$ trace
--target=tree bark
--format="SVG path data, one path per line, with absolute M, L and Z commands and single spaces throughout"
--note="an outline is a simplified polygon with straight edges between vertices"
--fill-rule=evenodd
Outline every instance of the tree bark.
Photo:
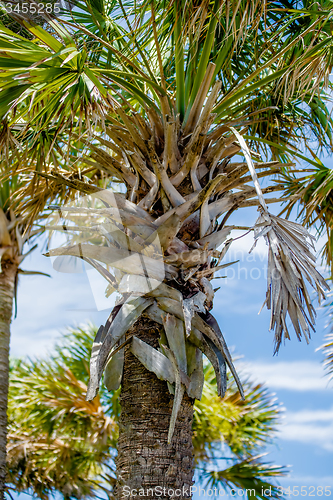
M 2 263 L 2 271 L 0 274 L 0 500 L 5 498 L 4 494 L 6 483 L 6 452 L 7 430 L 7 406 L 8 394 L 9 372 L 9 354 L 10 332 L 10 326 L 12 314 L 15 280 L 17 269 L 16 265 L 7 260 Z
M 158 379 L 155 374 L 148 371 L 126 347 L 122 386 L 120 398 L 121 412 L 119 427 L 119 432 L 117 466 L 117 483 L 115 495 L 118 500 L 125 498 L 160 499 L 168 499 L 172 497 L 172 492 L 178 490 L 175 498 L 180 499 L 190 498 L 190 487 L 193 483 L 193 456 L 192 433 L 193 407 L 194 401 L 185 394 L 181 408 L 179 412 L 171 444 L 167 444 L 167 439 L 173 401 L 173 397 L 168 390 L 167 383 Z M 128 333 L 130 336 L 134 335 L 154 347 L 158 347 L 159 330 L 161 326 L 144 317 L 139 319 Z M 129 494 L 131 490 L 136 490 L 133 494 Z

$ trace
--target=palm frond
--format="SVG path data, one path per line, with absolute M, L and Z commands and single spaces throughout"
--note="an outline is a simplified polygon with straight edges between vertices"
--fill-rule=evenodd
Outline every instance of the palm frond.
M 43 500 L 56 491 L 77 498 L 90 498 L 106 487 L 104 476 L 111 473 L 114 479 L 114 467 L 112 463 L 118 431 L 116 421 L 119 410 L 115 395 L 104 399 L 105 407 L 99 397 L 92 403 L 85 402 L 85 396 L 89 374 L 86 359 L 94 328 L 89 325 L 78 329 L 71 329 L 65 335 L 61 343 L 56 348 L 56 354 L 46 360 L 30 361 L 15 364 L 11 372 L 9 411 L 8 459 L 9 479 L 16 491 L 25 491 L 30 488 Z
M 332 171 L 323 165 L 321 161 L 314 155 L 317 166 L 307 175 L 301 175 L 301 173 L 285 172 L 281 178 L 280 187 L 285 190 L 285 198 L 292 198 L 286 204 L 284 211 L 289 216 L 293 208 L 299 206 L 298 217 L 307 228 L 311 226 L 317 229 L 319 235 L 326 234 L 326 240 L 322 249 L 322 253 L 323 261 L 330 267 L 331 275 L 333 271 L 332 264 L 333 266 L 332 256 L 333 252 L 332 241 Z
M 263 455 L 247 458 L 241 462 L 233 465 L 226 469 L 221 471 L 208 471 L 203 474 L 203 477 L 206 482 L 207 487 L 213 488 L 216 487 L 221 487 L 226 490 L 232 490 L 236 486 L 245 492 L 249 498 L 264 499 L 268 496 L 271 498 L 281 498 L 281 488 L 270 483 L 267 479 L 285 476 L 288 472 L 285 467 L 277 466 L 267 463 L 261 461 Z
M 217 449 L 222 442 L 226 443 L 233 454 L 239 457 L 256 453 L 272 440 L 281 415 L 281 410 L 276 400 L 265 387 L 259 384 L 255 385 L 248 381 L 244 383 L 245 401 L 241 400 L 236 390 L 234 383 L 228 384 L 228 390 L 225 398 L 221 400 L 216 394 L 216 377 L 211 364 L 204 367 L 205 381 L 201 400 L 195 402 L 195 411 L 193 429 L 194 433 L 193 440 L 196 462 L 202 464 L 214 460 L 214 455 L 218 455 Z

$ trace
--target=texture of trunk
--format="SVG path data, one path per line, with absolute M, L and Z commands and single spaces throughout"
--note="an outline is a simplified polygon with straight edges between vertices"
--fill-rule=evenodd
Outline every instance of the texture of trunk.
M 4 500 L 4 494 L 6 482 L 6 451 L 7 429 L 7 404 L 8 392 L 9 370 L 9 356 L 10 328 L 14 291 L 15 278 L 17 270 L 17 266 L 5 260 L 2 264 L 2 271 L 0 274 L 0 500 Z
M 194 400 L 185 395 L 179 412 L 173 437 L 170 446 L 167 442 L 173 399 L 168 390 L 166 382 L 159 380 L 154 373 L 149 372 L 135 357 L 127 348 L 125 355 L 124 369 L 120 399 L 121 413 L 119 428 L 120 432 L 118 444 L 117 473 L 118 480 L 116 491 L 117 500 L 125 498 L 135 498 L 135 493 L 144 499 L 169 499 L 172 495 L 172 491 L 178 490 L 176 494 L 178 498 L 190 498 L 190 487 L 193 483 L 193 456 L 192 433 L 193 407 Z M 134 335 L 157 349 L 160 326 L 145 317 L 139 319 L 132 329 L 127 332 L 129 336 Z M 136 490 L 132 495 L 130 490 Z

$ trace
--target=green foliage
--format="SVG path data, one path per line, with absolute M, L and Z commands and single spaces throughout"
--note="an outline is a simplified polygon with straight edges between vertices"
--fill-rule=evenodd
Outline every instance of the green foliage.
M 304 137 L 304 123 L 324 148 L 331 144 L 330 127 L 332 123 L 327 110 L 314 95 L 315 90 L 327 98 L 324 89 L 332 63 L 330 24 L 331 9 L 324 0 L 314 13 L 306 2 L 274 3 L 240 1 L 236 7 L 232 2 L 213 1 L 195 2 L 117 2 L 78 0 L 73 9 L 63 11 L 61 21 L 51 20 L 47 29 L 25 23 L 25 30 L 30 36 L 18 36 L 3 26 L 0 41 L 3 56 L 0 60 L 2 96 L 1 112 L 3 116 L 15 107 L 21 111 L 13 117 L 16 122 L 21 115 L 31 124 L 35 122 L 42 130 L 57 119 L 60 128 L 81 124 L 89 129 L 89 123 L 104 119 L 105 107 L 119 100 L 120 93 L 138 111 L 146 105 L 159 109 L 164 96 L 177 101 L 177 109 L 186 122 L 210 64 L 215 63 L 214 74 L 207 91 L 217 78 L 222 82 L 222 94 L 216 108 L 216 124 L 222 119 L 228 121 L 255 114 L 255 118 L 249 121 L 250 134 L 258 139 L 256 146 L 260 148 L 260 139 L 267 139 L 281 145 Z
M 238 3 L 206 0 L 189 2 L 76 0 L 73 7 L 64 9 L 59 20 L 49 20 L 43 27 L 25 23 L 21 32 L 12 29 L 7 18 L 0 30 L 0 48 L 1 115 L 6 117 L 9 127 L 20 143 L 20 157 L 9 169 L 21 172 L 35 172 L 39 175 L 30 179 L 26 197 L 22 192 L 19 208 L 29 215 L 29 224 L 33 221 L 59 189 L 62 198 L 77 187 L 75 183 L 65 185 L 40 176 L 51 170 L 64 173 L 70 182 L 81 178 L 99 185 L 106 173 L 114 177 L 116 171 L 95 160 L 93 147 L 94 137 L 105 138 L 105 126 L 112 124 L 114 109 L 121 104 L 126 111 L 134 110 L 144 116 L 150 106 L 161 116 L 170 113 L 174 101 L 185 127 L 199 89 L 208 76 L 210 64 L 216 65 L 205 90 L 206 95 L 217 79 L 221 81 L 222 90 L 215 108 L 215 125 L 224 124 L 247 128 L 247 137 L 253 150 L 286 162 L 293 158 L 306 158 L 299 152 L 300 144 L 311 153 L 309 139 L 316 140 L 321 151 L 329 151 L 332 146 L 332 121 L 327 104 L 330 99 L 330 85 L 328 77 L 332 67 L 331 3 L 325 0 L 314 3 L 303 1 L 255 3 L 242 0 Z M 81 142 L 84 132 L 88 133 L 89 141 Z M 330 261 L 331 248 L 325 254 Z M 307 160 L 315 166 L 317 161 Z M 45 196 L 34 196 L 43 192 Z
M 318 157 L 313 154 L 313 164 L 316 166 L 307 175 L 303 175 L 298 171 L 285 172 L 281 177 L 280 186 L 285 192 L 285 199 L 287 203 L 284 209 L 288 217 L 294 207 L 298 208 L 297 215 L 304 225 L 316 228 L 319 235 L 325 235 L 325 242 L 322 251 L 323 260 L 330 268 L 331 276 L 333 276 L 333 203 L 333 171 L 329 168 L 324 166 Z
M 86 385 L 88 377 L 88 346 L 91 342 L 95 329 L 91 326 L 84 328 L 70 331 L 66 334 L 64 340 L 56 349 L 56 353 L 46 360 L 22 362 L 16 362 L 11 372 L 9 407 L 9 432 L 8 461 L 10 482 L 15 485 L 15 491 L 24 491 L 30 488 L 43 500 L 49 498 L 49 494 L 55 491 L 62 493 L 65 499 L 94 497 L 95 489 L 103 489 L 103 483 L 107 481 L 112 484 L 114 475 L 111 464 L 114 453 L 118 431 L 116 421 L 118 410 L 115 394 L 108 398 L 107 406 L 103 407 L 102 400 L 98 397 L 92 402 L 85 401 Z M 97 488 L 96 477 L 100 477 L 100 483 Z
M 245 401 L 242 400 L 234 384 L 229 384 L 227 396 L 222 401 L 216 394 L 216 386 L 215 374 L 211 365 L 207 364 L 205 368 L 205 382 L 202 399 L 195 402 L 194 435 L 194 443 L 197 459 L 206 460 L 213 458 L 214 444 L 224 441 L 235 455 L 239 456 L 258 452 L 259 448 L 266 444 L 274 433 L 276 425 L 280 416 L 280 410 L 275 398 L 261 385 L 254 385 L 250 382 L 244 383 Z
M 261 456 L 247 458 L 233 465 L 222 471 L 215 471 L 205 472 L 203 475 L 206 481 L 206 486 L 212 488 L 217 487 L 227 489 L 237 487 L 247 492 L 247 498 L 253 498 L 263 499 L 270 498 L 281 498 L 281 488 L 273 485 L 266 480 L 269 478 L 276 478 L 286 474 L 288 472 L 285 468 L 261 462 Z M 269 495 L 264 494 L 266 489 L 269 491 Z

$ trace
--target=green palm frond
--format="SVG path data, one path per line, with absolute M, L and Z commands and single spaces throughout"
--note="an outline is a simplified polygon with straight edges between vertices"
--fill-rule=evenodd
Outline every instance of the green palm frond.
M 275 399 L 261 384 L 255 385 L 250 382 L 244 383 L 245 401 L 242 401 L 233 383 L 229 385 L 227 395 L 222 401 L 215 393 L 216 380 L 214 370 L 208 364 L 205 368 L 205 381 L 202 399 L 195 402 L 194 433 L 194 445 L 197 460 L 203 461 L 214 460 L 215 446 L 224 441 L 236 456 L 255 453 L 259 448 L 264 446 L 274 435 L 281 411 Z
M 331 275 L 333 272 L 333 236 L 332 232 L 333 222 L 332 200 L 333 178 L 333 171 L 329 168 L 325 167 L 316 155 L 313 153 L 314 162 L 318 167 L 311 169 L 307 175 L 302 175 L 302 171 L 290 172 L 285 172 L 281 177 L 280 185 L 281 189 L 285 191 L 286 205 L 283 211 L 289 216 L 294 207 L 298 208 L 298 217 L 306 227 L 313 227 L 317 229 L 319 235 L 325 235 L 325 242 L 322 251 L 323 261 L 330 267 Z
M 331 144 L 330 131 L 331 123 L 327 109 L 313 93 L 316 82 L 321 96 L 325 99 L 323 80 L 315 80 L 316 72 L 323 74 L 328 71 L 331 63 L 326 53 L 330 50 L 326 18 L 323 26 L 318 16 L 312 16 L 304 10 L 279 13 L 280 3 L 267 7 L 260 1 L 254 10 L 243 0 L 235 12 L 232 4 L 220 2 L 193 2 L 183 6 L 178 2 L 165 5 L 157 1 L 153 18 L 150 3 L 82 2 L 68 14 L 69 29 L 54 22 L 47 32 L 40 27 L 26 26 L 29 33 L 35 37 L 32 41 L 3 29 L 2 74 L 3 83 L 2 98 L 4 115 L 13 109 L 15 122 L 24 118 L 39 147 L 43 149 L 36 166 L 39 171 L 41 158 L 46 170 L 48 165 L 67 164 L 72 152 L 59 160 L 59 152 L 72 143 L 71 131 L 76 127 L 79 137 L 86 126 L 90 135 L 91 123 L 100 131 L 109 108 L 125 102 L 139 111 L 145 106 L 155 106 L 158 113 L 163 107 L 165 88 L 170 99 L 179 99 L 178 86 L 180 78 L 184 80 L 179 88 L 184 88 L 182 108 L 188 117 L 194 103 L 192 95 L 208 76 L 208 68 L 215 64 L 205 96 L 218 77 L 221 82 L 222 94 L 216 109 L 219 121 L 240 123 L 245 121 L 253 150 L 266 152 L 271 151 L 274 158 L 286 161 L 297 154 L 290 145 L 310 137 L 308 132 L 304 133 L 304 126 L 308 127 L 323 148 L 327 148 Z M 289 82 L 293 65 L 305 75 L 310 74 L 304 66 L 310 59 L 314 69 L 311 76 L 311 90 L 297 90 L 286 100 L 284 94 L 280 92 L 281 80 L 288 74 Z M 182 77 L 177 76 L 175 61 L 181 54 L 184 59 L 186 71 Z M 173 30 L 175 18 L 181 19 L 182 27 L 179 44 Z M 55 137 L 43 148 L 44 137 L 40 131 L 46 128 L 46 134 Z M 119 27 L 118 19 L 128 12 L 128 26 Z M 307 42 L 312 56 L 298 49 Z M 283 50 L 289 57 L 277 59 L 275 54 Z M 108 31 L 111 25 L 119 31 L 109 36 Z M 31 152 L 27 148 L 25 157 L 31 161 Z M 266 26 L 263 30 L 262 15 L 264 10 Z M 247 64 L 240 63 L 239 50 Z M 311 51 L 315 39 L 316 45 L 315 55 Z M 84 23 L 83 11 L 88 17 Z M 256 36 L 256 30 L 260 30 L 261 36 Z M 282 44 L 281 33 L 286 37 Z M 211 38 L 205 36 L 211 30 Z M 30 127 L 35 122 L 35 131 Z M 156 30 L 151 29 L 155 21 Z M 282 60 L 286 65 L 281 69 Z
M 114 478 L 114 466 L 112 462 L 114 457 L 118 430 L 116 422 L 118 409 L 115 397 L 109 397 L 106 408 L 99 397 L 92 402 L 85 402 L 85 394 L 87 389 L 88 367 L 86 362 L 88 346 L 94 334 L 94 329 L 91 325 L 77 330 L 69 330 L 61 344 L 56 349 L 56 354 L 45 360 L 14 363 L 11 373 L 9 408 L 8 463 L 10 484 L 15 485 L 15 491 L 25 491 L 31 488 L 38 497 L 44 500 L 56 491 L 63 494 L 65 498 L 90 498 L 103 489 L 106 478 Z
M 264 2 L 257 3 L 254 9 L 244 0 L 238 4 L 237 11 L 231 4 L 218 1 L 186 4 L 172 2 L 166 6 L 158 1 L 154 8 L 156 15 L 152 16 L 151 6 L 148 2 L 124 3 L 80 2 L 78 12 L 72 11 L 68 17 L 71 33 L 53 21 L 50 31 L 26 26 L 39 42 L 35 43 L 13 38 L 8 31 L 3 33 L 3 114 L 10 108 L 5 108 L 14 84 L 18 95 L 14 106 L 27 102 L 30 114 L 36 121 L 46 116 L 46 124 L 53 117 L 73 119 L 80 116 L 102 119 L 104 106 L 111 97 L 117 99 L 115 90 L 136 99 L 141 104 L 155 104 L 164 94 L 164 88 L 176 96 L 176 100 L 188 117 L 196 95 L 210 64 L 215 63 L 214 75 L 207 89 L 214 83 L 216 77 L 221 79 L 224 94 L 217 106 L 218 117 L 236 118 L 244 95 L 249 95 L 254 109 L 258 110 L 258 99 L 263 100 L 263 91 L 276 96 L 274 106 L 279 106 L 281 79 L 287 82 L 288 92 L 296 95 L 309 86 L 309 74 L 313 93 L 315 84 L 322 91 L 322 75 L 330 71 L 331 60 L 326 54 L 329 49 L 330 37 L 325 29 L 328 20 L 318 16 L 310 22 L 309 14 L 301 10 L 285 16 L 277 15 L 274 8 L 266 7 Z M 14 46 L 24 54 L 25 66 L 15 58 Z M 121 28 L 116 20 L 128 12 L 128 24 Z M 248 60 L 246 65 L 240 66 L 239 49 Z M 181 23 L 180 38 L 173 29 L 177 29 L 177 22 Z M 152 99 L 146 95 L 145 84 L 150 90 Z M 300 72 L 302 79 L 293 75 L 293 71 Z M 265 30 L 262 23 L 264 10 L 266 25 Z M 306 43 L 309 51 L 299 49 Z M 287 56 L 277 58 L 276 51 Z M 309 60 L 314 70 L 308 72 Z M 261 37 L 256 37 L 256 30 L 260 30 Z M 160 85 L 154 75 L 159 73 Z M 315 53 L 311 46 L 316 41 Z
M 272 478 L 282 477 L 288 473 L 286 467 L 277 466 L 267 463 L 261 461 L 263 455 L 259 456 L 247 458 L 240 462 L 231 466 L 225 470 L 219 471 L 208 471 L 203 474 L 203 478 L 207 488 L 213 488 L 231 490 L 234 496 L 235 487 L 245 491 L 248 498 L 262 499 L 271 498 L 277 499 L 282 497 L 282 488 L 271 484 L 268 480 Z

